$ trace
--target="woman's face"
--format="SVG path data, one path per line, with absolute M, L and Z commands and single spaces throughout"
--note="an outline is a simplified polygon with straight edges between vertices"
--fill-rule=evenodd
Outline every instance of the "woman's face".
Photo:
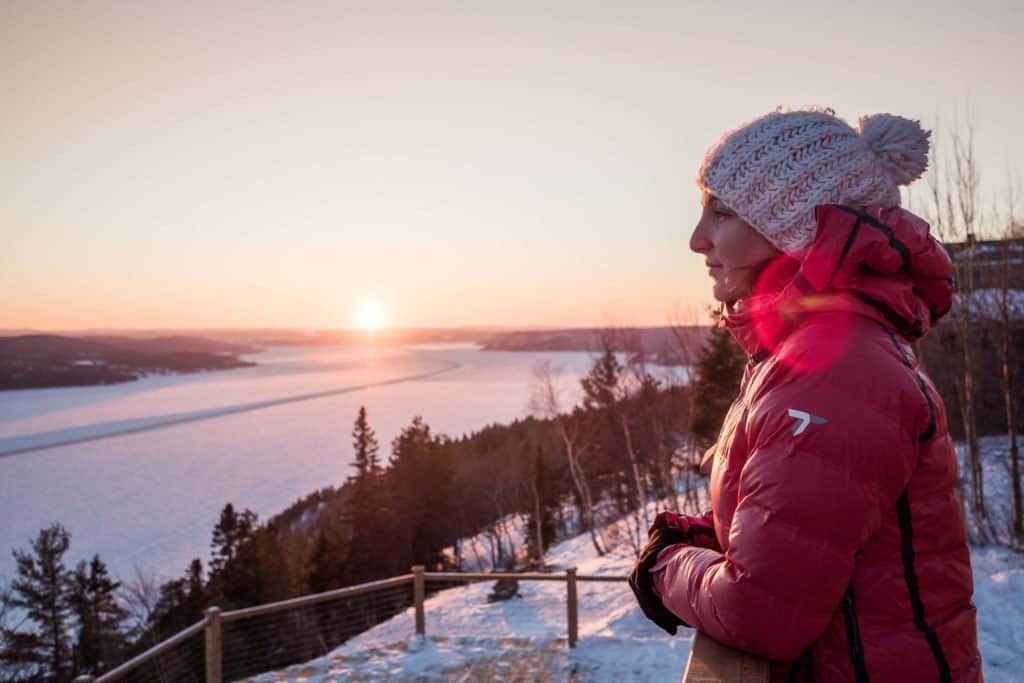
M 751 294 L 757 277 L 764 263 L 780 253 L 770 242 L 743 220 L 722 201 L 712 195 L 705 195 L 702 202 L 703 206 L 702 214 L 691 236 L 689 244 L 691 250 L 703 255 L 710 275 L 714 281 L 713 295 L 716 300 L 730 304 Z

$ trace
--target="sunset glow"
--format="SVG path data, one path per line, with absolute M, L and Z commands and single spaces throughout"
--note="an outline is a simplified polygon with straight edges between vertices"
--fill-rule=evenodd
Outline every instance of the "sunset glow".
M 356 316 L 357 323 L 359 327 L 368 331 L 373 331 L 381 327 L 385 319 L 384 309 L 379 302 L 373 299 L 367 299 L 361 303 L 357 311 Z
M 1024 89 L 1013 88 L 1024 47 L 1013 27 L 1024 23 L 1024 3 L 984 0 L 971 4 L 868 1 L 856 14 L 821 3 L 721 5 L 713 3 L 641 3 L 595 8 L 572 2 L 509 4 L 506 13 L 483 3 L 314 3 L 226 4 L 222 13 L 188 3 L 116 3 L 95 11 L 59 1 L 0 4 L 0 77 L 11 104 L 0 135 L 0 272 L 0 307 L 0 330 L 151 329 L 226 327 L 532 326 L 663 325 L 677 308 L 702 311 L 712 300 L 702 258 L 686 245 L 701 208 L 694 178 L 705 152 L 725 131 L 778 106 L 829 105 L 848 122 L 880 110 L 919 119 L 929 128 L 951 119 L 957 106 L 973 111 L 983 196 L 996 196 L 1005 186 L 1004 169 L 1022 171 Z M 952 38 L 971 49 L 949 50 Z

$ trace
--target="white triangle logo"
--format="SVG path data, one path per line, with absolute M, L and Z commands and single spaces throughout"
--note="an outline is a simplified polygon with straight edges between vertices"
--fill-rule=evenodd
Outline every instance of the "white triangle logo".
M 792 435 L 797 436 L 804 432 L 810 424 L 824 424 L 828 421 L 824 418 L 812 415 L 807 412 L 790 408 L 787 414 L 797 420 L 793 427 Z

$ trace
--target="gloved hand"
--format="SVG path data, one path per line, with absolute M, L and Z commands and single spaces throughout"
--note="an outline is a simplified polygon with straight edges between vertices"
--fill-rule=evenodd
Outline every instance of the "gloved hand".
M 650 530 L 648 544 L 643 550 L 629 577 L 629 583 L 645 616 L 670 634 L 675 635 L 679 625 L 690 626 L 665 607 L 654 588 L 654 577 L 650 570 L 657 563 L 659 554 L 667 547 L 678 544 L 691 544 L 692 536 L 688 526 L 685 530 L 677 524 L 670 525 L 662 516 L 669 514 L 679 517 L 673 513 L 661 513 Z
M 699 547 L 715 549 L 719 549 L 718 541 L 716 536 L 710 511 L 702 516 L 688 516 L 666 511 L 659 514 L 655 519 L 649 531 L 649 536 L 658 528 L 668 528 L 679 531 L 689 536 L 687 543 Z

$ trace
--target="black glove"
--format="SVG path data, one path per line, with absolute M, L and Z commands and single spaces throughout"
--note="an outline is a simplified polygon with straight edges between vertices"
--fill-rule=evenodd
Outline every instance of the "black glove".
M 654 578 L 650 570 L 657 562 L 658 554 L 668 546 L 682 543 L 689 544 L 691 540 L 689 532 L 662 526 L 654 528 L 650 531 L 648 544 L 643 550 L 629 577 L 628 582 L 645 616 L 671 635 L 676 635 L 678 625 L 690 626 L 665 607 L 660 598 L 654 590 Z

